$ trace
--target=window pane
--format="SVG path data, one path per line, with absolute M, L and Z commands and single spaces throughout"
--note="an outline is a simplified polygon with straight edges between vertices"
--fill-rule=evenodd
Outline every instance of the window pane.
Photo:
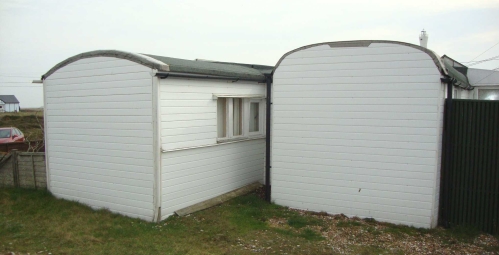
M 222 138 L 227 136 L 226 125 L 226 98 L 218 98 L 217 101 L 217 126 L 218 138 Z
M 240 98 L 234 98 L 233 101 L 233 135 L 235 136 L 242 135 L 242 99 Z
M 479 90 L 478 91 L 478 99 L 485 100 L 499 100 L 499 90 L 493 89 L 481 89 Z
M 259 103 L 255 102 L 251 102 L 253 103 L 250 103 L 250 111 L 249 130 L 251 132 L 255 132 L 259 131 Z

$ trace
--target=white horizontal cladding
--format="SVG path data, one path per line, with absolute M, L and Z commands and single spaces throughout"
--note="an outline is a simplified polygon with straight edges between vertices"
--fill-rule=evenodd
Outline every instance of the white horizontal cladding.
M 435 91 L 427 87 L 426 89 L 415 95 L 412 93 L 407 93 L 408 86 L 402 86 L 398 85 L 393 87 L 394 91 L 387 93 L 383 90 L 378 87 L 374 86 L 357 91 L 351 89 L 356 85 L 351 85 L 343 90 L 321 90 L 320 94 L 316 93 L 316 91 L 305 91 L 279 92 L 279 97 L 275 97 L 274 100 L 281 98 L 285 99 L 294 98 L 304 98 L 302 97 L 321 99 L 331 99 L 329 98 L 341 99 L 347 97 L 351 97 L 354 92 L 356 97 L 361 97 L 361 99 L 369 99 L 382 98 L 386 100 L 405 98 L 432 99 L 436 99 L 437 97 L 434 92 Z M 412 87 L 417 87 L 421 85 L 417 85 Z
M 298 58 L 285 58 L 281 63 L 281 65 L 287 65 L 319 64 L 330 63 L 328 64 L 339 63 L 346 63 L 369 62 L 379 62 L 381 66 L 383 62 L 398 61 L 414 61 L 431 59 L 427 54 L 423 52 L 418 53 L 399 53 L 391 54 L 373 55 L 355 55 L 333 56 L 306 57 Z M 433 66 L 436 65 L 432 62 Z
M 332 48 L 327 45 L 321 45 L 292 53 L 283 60 L 275 71 L 273 87 L 272 144 L 272 200 L 279 204 L 297 208 L 336 214 L 343 213 L 350 216 L 371 217 L 378 220 L 422 227 L 432 227 L 435 213 L 435 199 L 437 195 L 439 144 L 441 123 L 441 76 L 432 58 L 420 50 L 402 45 L 373 43 L 367 47 L 342 47 Z
M 46 144 L 49 170 L 50 190 L 58 197 L 74 200 L 87 204 L 94 208 L 106 208 L 114 212 L 147 220 L 153 220 L 153 149 L 152 82 L 151 69 L 127 60 L 105 57 L 96 57 L 76 61 L 60 69 L 44 81 L 45 92 Z
M 315 77 L 311 76 L 303 77 L 288 77 L 283 74 L 276 73 L 273 78 L 274 83 L 287 84 L 291 85 L 296 84 L 309 84 L 312 86 L 318 84 L 363 84 L 372 84 L 372 86 L 376 86 L 379 84 L 386 84 L 395 83 L 399 84 L 416 83 L 430 83 L 440 78 L 440 74 L 419 76 L 387 76 L 383 77 L 379 76 L 353 76 L 331 77 Z
M 177 210 L 206 200 L 228 192 L 254 182 L 262 181 L 264 167 L 265 139 L 255 139 L 257 140 L 244 141 L 199 148 L 184 150 L 164 152 L 162 154 L 161 166 L 162 176 L 162 200 L 161 211 L 162 219 L 173 213 Z
M 220 80 L 213 80 L 170 78 L 160 80 L 160 113 L 162 150 L 168 150 L 209 145 L 217 143 L 217 100 L 213 95 L 230 95 L 236 97 L 251 98 L 257 96 L 260 98 L 266 94 L 265 87 L 263 83 L 241 81 L 236 82 Z
M 413 69 L 429 69 L 425 63 L 417 61 L 392 61 L 388 62 L 384 62 L 381 66 L 379 62 L 344 63 L 346 62 L 336 63 L 308 64 L 299 64 L 293 65 L 279 66 L 280 72 L 307 71 L 316 71 L 336 69 L 341 70 L 356 70 L 357 72 L 361 72 L 365 70 L 378 70 L 382 71 L 386 69 L 396 68 Z
M 337 70 L 333 71 L 325 70 L 312 70 L 304 71 L 306 70 L 297 71 L 299 70 L 291 71 L 287 72 L 286 78 L 290 78 L 319 77 L 349 77 L 353 76 L 362 77 L 368 77 L 391 76 L 409 76 L 430 75 L 434 75 L 433 69 L 432 67 L 426 68 L 399 68 L 399 70 L 394 68 L 376 69 L 352 70 Z

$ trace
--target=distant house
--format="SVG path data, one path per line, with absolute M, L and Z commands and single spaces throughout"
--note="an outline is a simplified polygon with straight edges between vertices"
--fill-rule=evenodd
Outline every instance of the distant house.
M 18 99 L 13 95 L 0 95 L 0 112 L 17 112 L 20 110 L 19 103 Z
M 472 89 L 467 91 L 462 92 L 456 88 L 454 89 L 453 93 L 453 97 L 457 99 L 468 99 L 491 100 L 499 100 L 499 71 L 493 70 L 486 70 L 482 69 L 470 68 L 449 57 L 445 55 L 441 58 L 448 66 L 452 66 L 455 71 L 459 72 L 464 75 L 463 79 L 472 86 Z
M 475 88 L 473 96 L 473 99 L 490 100 L 499 100 L 499 71 L 469 68 L 467 74 L 470 84 L 474 86 Z

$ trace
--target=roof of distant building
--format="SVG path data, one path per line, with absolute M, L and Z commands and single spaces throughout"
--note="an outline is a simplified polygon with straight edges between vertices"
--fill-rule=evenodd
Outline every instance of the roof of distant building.
M 13 95 L 0 95 L 0 101 L 2 101 L 7 104 L 15 103 L 19 103 L 18 99 Z

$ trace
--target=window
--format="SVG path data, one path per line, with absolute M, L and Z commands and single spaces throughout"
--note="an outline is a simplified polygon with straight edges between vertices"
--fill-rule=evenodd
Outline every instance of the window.
M 499 89 L 479 89 L 478 92 L 478 99 L 483 100 L 499 100 Z
M 250 102 L 249 119 L 249 132 L 258 132 L 260 128 L 259 125 L 260 121 L 259 107 L 260 103 L 258 102 Z
M 217 129 L 218 141 L 221 142 L 229 140 L 261 136 L 264 134 L 263 131 L 263 99 L 243 98 L 217 97 Z
M 226 126 L 227 118 L 226 120 L 227 112 L 227 102 L 226 98 L 218 98 L 217 103 L 217 122 L 218 138 L 222 138 L 227 136 L 227 124 Z
M 232 98 L 233 104 L 233 136 L 238 136 L 242 135 L 242 125 L 243 127 L 242 118 L 243 117 L 242 110 L 242 98 L 234 98 L 233 100 Z

